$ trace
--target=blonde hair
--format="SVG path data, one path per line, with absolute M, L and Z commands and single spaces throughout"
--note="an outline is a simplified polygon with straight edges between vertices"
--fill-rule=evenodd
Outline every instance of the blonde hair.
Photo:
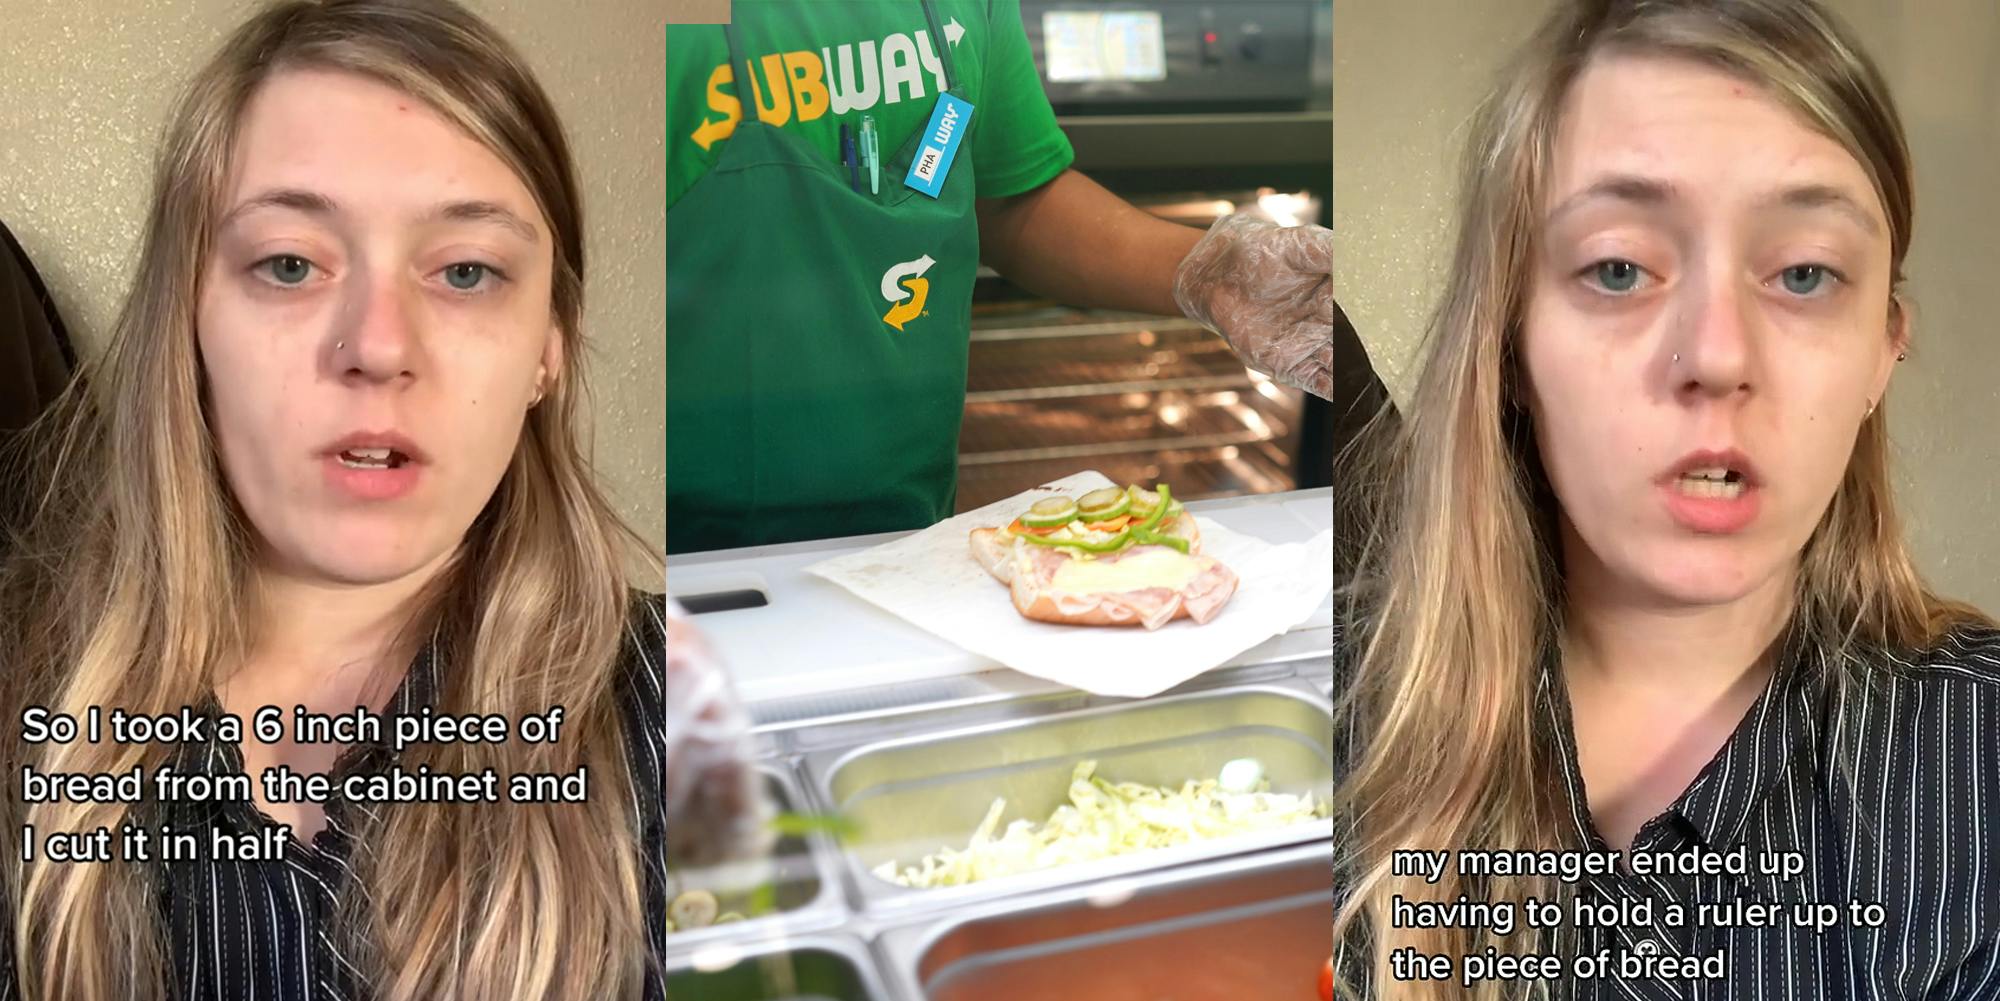
M 1556 501 L 1541 465 L 1521 394 L 1518 340 L 1556 132 L 1567 92 L 1593 57 L 1643 53 L 1691 60 L 1752 82 L 1852 153 L 1869 175 L 1888 216 L 1894 274 L 1891 308 L 1898 312 L 1913 213 L 1910 159 L 1900 123 L 1879 73 L 1823 8 L 1800 0 L 1584 0 L 1562 3 L 1511 63 L 1473 121 L 1461 170 L 1461 213 L 1447 286 L 1428 329 L 1422 367 L 1401 427 L 1356 471 L 1371 499 L 1366 539 L 1347 602 L 1352 680 L 1339 699 L 1342 728 L 1358 750 L 1336 798 L 1353 825 L 1335 927 L 1336 945 L 1371 970 L 1377 996 L 1387 999 L 1500 998 L 1510 991 L 1492 980 L 1469 990 L 1446 982 L 1396 982 L 1388 974 L 1388 954 L 1405 946 L 1430 955 L 1533 952 L 1533 931 L 1394 928 L 1390 901 L 1514 900 L 1560 890 L 1531 879 L 1463 877 L 1449 865 L 1438 884 L 1392 873 L 1392 850 L 1509 850 L 1575 848 L 1553 735 L 1538 721 L 1535 689 L 1542 660 L 1559 640 L 1562 581 L 1557 560 Z M 1859 678 L 1857 650 L 1919 646 L 1980 613 L 1927 591 L 1903 543 L 1891 493 L 1884 415 L 1878 410 L 1861 427 L 1843 479 L 1802 554 L 1791 630 L 1837 665 L 1836 685 Z
M 589 397 L 582 376 L 583 227 L 572 159 L 554 109 L 521 57 L 486 24 L 448 0 L 293 0 L 268 7 L 237 30 L 198 74 L 172 115 L 160 150 L 134 285 L 103 356 L 36 431 L 40 445 L 25 467 L 37 478 L 35 513 L 0 576 L 0 707 L 9 721 L 35 703 L 80 718 L 91 705 L 158 714 L 201 703 L 249 645 L 237 613 L 247 604 L 251 528 L 225 488 L 208 419 L 194 321 L 202 265 L 209 253 L 244 107 L 264 81 L 285 69 L 318 68 L 364 75 L 422 100 L 509 165 L 534 196 L 555 237 L 552 312 L 569 360 L 526 418 L 510 467 L 447 567 L 415 604 L 407 635 L 434 637 L 444 664 L 437 698 L 440 712 L 520 715 L 566 706 L 563 740 L 543 745 L 417 745 L 399 763 L 443 772 L 566 773 L 588 766 L 596 794 L 587 805 L 399 805 L 361 818 L 338 926 L 351 964 L 384 1001 L 450 998 L 636 998 L 648 962 L 642 901 L 646 852 L 629 787 L 617 672 L 636 570 L 658 573 L 658 557 L 620 519 L 594 484 L 577 423 Z M 24 999 L 154 998 L 169 981 L 151 878 L 143 865 L 22 863 L 8 858 L 5 882 Z M 149 746 L 79 743 L 6 747 L 6 826 L 47 832 L 116 829 L 129 816 L 126 805 L 21 804 L 17 775 L 25 763 L 51 773 L 116 773 L 162 765 L 168 753 Z

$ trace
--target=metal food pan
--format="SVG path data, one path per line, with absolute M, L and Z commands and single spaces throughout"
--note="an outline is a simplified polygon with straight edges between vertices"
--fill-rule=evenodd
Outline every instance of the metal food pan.
M 917 889 L 898 885 L 870 871 L 890 859 L 908 867 L 944 847 L 963 849 L 997 797 L 1008 801 L 1001 826 L 1018 818 L 1042 822 L 1067 798 L 1073 769 L 1081 760 L 1095 760 L 1101 778 L 1177 788 L 1186 780 L 1213 777 L 1231 759 L 1253 757 L 1261 761 L 1272 792 L 1313 795 L 1323 801 L 1332 787 L 1331 706 L 1310 682 L 1294 677 L 1263 684 L 1193 691 L 1032 718 L 954 727 L 806 755 L 804 767 L 819 807 L 842 813 L 858 830 L 839 847 L 843 868 L 862 910 L 879 915 L 915 909 L 956 907 L 975 900 L 1329 838 L 1333 824 L 1324 818 L 1272 830 L 1087 861 L 952 887 Z
M 864 945 L 844 936 L 826 935 L 772 939 L 746 946 L 713 945 L 669 961 L 666 980 L 666 1001 L 895 1001 Z
M 669 952 L 685 952 L 722 940 L 750 938 L 770 934 L 779 926 L 795 930 L 837 925 L 846 916 L 833 867 L 833 848 L 822 836 L 787 836 L 779 838 L 767 857 L 705 868 L 682 870 L 669 876 L 669 902 L 684 891 L 705 890 L 717 896 L 723 912 L 746 909 L 750 892 L 768 880 L 774 884 L 775 911 L 759 917 L 670 932 L 667 941 Z M 767 764 L 758 766 L 775 809 L 781 812 L 804 812 L 806 802 L 793 778 L 778 766 Z
M 1088 998 L 1092 1001 L 1238 1001 L 1245 998 L 1308 998 L 1332 946 L 1332 862 L 1330 842 L 1144 876 L 983 904 L 938 922 L 890 928 L 880 943 L 893 981 L 905 994 L 928 1001 L 1009 1001 L 1020 998 Z

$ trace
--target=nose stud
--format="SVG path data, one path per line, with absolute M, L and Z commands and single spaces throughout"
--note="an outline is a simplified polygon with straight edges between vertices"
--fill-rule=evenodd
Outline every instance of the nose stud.
M 1674 364 L 1678 364 L 1680 360 L 1680 355 L 1677 353 L 1675 353 L 1672 358 Z
M 336 342 L 336 350 L 340 350 L 344 349 L 344 341 Z

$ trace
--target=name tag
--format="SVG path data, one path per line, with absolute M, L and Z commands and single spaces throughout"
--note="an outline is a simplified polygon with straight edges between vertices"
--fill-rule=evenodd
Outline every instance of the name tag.
M 941 95 L 914 157 L 904 182 L 907 186 L 932 198 L 938 198 L 969 124 L 973 111 L 973 105 L 948 93 Z

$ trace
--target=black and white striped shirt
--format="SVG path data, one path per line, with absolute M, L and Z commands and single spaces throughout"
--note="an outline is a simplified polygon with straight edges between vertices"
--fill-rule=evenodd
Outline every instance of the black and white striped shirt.
M 337 892 L 348 881 L 354 812 L 380 808 L 334 798 L 325 804 L 327 825 L 308 845 L 291 840 L 282 860 L 258 862 L 202 861 L 154 863 L 175 995 L 183 1001 L 363 1001 L 367 996 L 329 929 Z M 630 791 L 644 828 L 648 946 L 654 959 L 664 956 L 666 897 L 664 797 L 664 596 L 646 595 L 636 602 L 627 630 L 620 695 L 632 783 Z M 265 824 L 253 803 L 171 803 L 163 821 L 179 832 L 219 828 L 239 835 L 260 831 Z M 421 654 L 383 715 L 384 721 L 434 705 L 440 666 L 434 648 Z M 245 770 L 239 744 L 213 741 L 184 749 L 177 770 L 237 775 Z M 395 753 L 387 743 L 351 745 L 335 765 L 334 777 L 378 772 L 394 765 Z M 16 1001 L 10 934 L 0 945 L 0 1001 Z M 643 1001 L 665 1001 L 657 962 L 647 975 Z M 221 712 L 211 699 L 208 712 Z
M 1878 655 L 1856 685 L 1835 685 L 1825 651 L 1792 651 L 1729 739 L 1679 798 L 1640 829 L 1629 853 L 1727 852 L 1743 845 L 1751 862 L 1748 875 L 1638 876 L 1625 872 L 1585 877 L 1575 892 L 1586 901 L 1635 908 L 1650 900 L 1652 928 L 1579 928 L 1571 911 L 1537 952 L 1562 957 L 1623 953 L 1702 958 L 1720 955 L 1721 977 L 1562 979 L 1551 984 L 1554 996 L 1588 1001 L 1803 1001 L 1809 999 L 1988 1001 L 2000 998 L 2000 630 L 1966 625 L 1925 651 Z M 1565 685 L 1552 658 L 1541 674 L 1539 711 L 1557 746 L 1558 784 L 1572 826 L 1567 839 L 1597 853 L 1611 850 L 1590 820 Z M 1699 919 L 1698 905 L 1728 905 L 1733 901 L 1779 905 L 1786 918 L 1778 926 L 1725 928 Z M 1823 931 L 1791 925 L 1794 905 L 1837 904 L 1841 922 Z M 1805 871 L 1793 878 L 1758 874 L 1759 853 L 1802 855 Z M 1882 905 L 1879 927 L 1855 926 L 1849 902 Z M 1684 925 L 1669 927 L 1669 904 L 1683 908 Z M 1352 956 L 1343 956 L 1343 969 L 1360 972 Z
M 1881 669 L 1864 671 L 1852 691 L 1832 683 L 1829 661 L 1821 652 L 1789 656 L 1729 740 L 1672 806 L 1640 828 L 1633 852 L 1683 852 L 1696 845 L 1719 853 L 1743 844 L 1749 853 L 1801 853 L 1807 870 L 1793 879 L 1751 874 L 1672 878 L 1618 874 L 1590 878 L 1584 889 L 1601 901 L 1653 899 L 1657 913 L 1678 902 L 1693 916 L 1697 904 L 1746 900 L 1783 905 L 1838 904 L 1841 923 L 1822 932 L 1791 926 L 1721 929 L 1692 920 L 1684 927 L 1557 936 L 1557 952 L 1649 949 L 1671 956 L 1727 955 L 1723 979 L 1604 981 L 1575 984 L 1575 998 L 1757 1001 L 1800 998 L 1915 999 L 1958 1001 L 2000 998 L 2000 632 L 1969 628 L 1956 631 L 1930 651 L 1881 656 Z M 1588 818 L 1565 690 L 1551 670 L 1543 674 L 1543 703 L 1559 745 L 1562 776 L 1577 840 L 1594 851 L 1608 848 Z M 1880 927 L 1855 926 L 1849 902 L 1882 905 Z

